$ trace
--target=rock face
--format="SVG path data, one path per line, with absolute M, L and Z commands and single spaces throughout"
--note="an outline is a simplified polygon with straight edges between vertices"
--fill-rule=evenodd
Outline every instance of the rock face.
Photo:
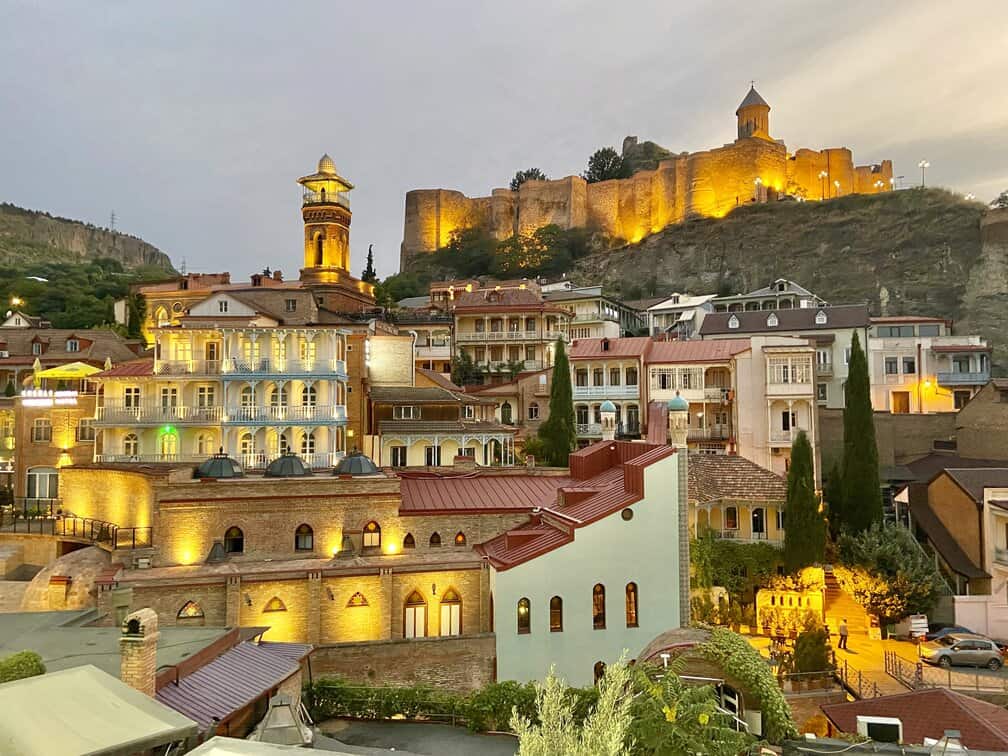
M 1008 210 L 987 210 L 982 204 L 965 201 L 944 191 L 915 189 L 868 196 L 849 196 L 822 203 L 779 202 L 741 207 L 723 219 L 699 219 L 672 226 L 638 243 L 580 259 L 574 273 L 578 280 L 601 281 L 627 299 L 673 291 L 728 294 L 753 290 L 781 277 L 792 279 L 834 304 L 868 302 L 873 315 L 919 314 L 953 318 L 957 334 L 979 333 L 994 346 L 993 365 L 998 374 L 1008 370 L 1008 335 L 1003 327 L 1008 300 Z
M 8 204 L 0 204 L 0 264 L 15 265 L 36 262 L 78 262 L 100 258 L 111 258 L 120 261 L 127 269 L 150 265 L 172 271 L 170 258 L 154 246 L 136 237 L 68 219 L 54 217 L 42 212 L 27 210 Z

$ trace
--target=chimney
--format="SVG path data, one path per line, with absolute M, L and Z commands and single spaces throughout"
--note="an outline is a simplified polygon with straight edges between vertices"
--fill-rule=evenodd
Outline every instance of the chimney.
M 277 270 L 273 271 L 273 280 L 278 282 L 282 282 L 283 280 L 282 274 L 281 270 Z
M 129 686 L 151 697 L 155 695 L 157 645 L 159 636 L 157 615 L 151 608 L 144 608 L 127 615 L 121 626 L 120 651 L 121 658 L 120 679 Z

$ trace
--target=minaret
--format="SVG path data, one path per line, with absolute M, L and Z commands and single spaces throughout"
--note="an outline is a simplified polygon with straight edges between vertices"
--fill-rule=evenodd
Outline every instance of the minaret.
M 752 85 L 751 88 L 739 106 L 736 112 L 739 139 L 755 137 L 770 140 L 769 125 L 769 118 L 770 106 L 759 94 Z
M 668 438 L 669 444 L 678 448 L 687 448 L 689 402 L 681 397 L 677 391 L 675 397 L 668 401 Z
M 324 154 L 319 161 L 316 173 L 297 179 L 303 187 L 302 215 L 304 222 L 304 268 L 302 272 L 302 280 L 311 277 L 317 280 L 338 279 L 340 271 L 347 272 L 349 267 L 349 230 L 351 219 L 349 192 L 354 186 L 339 175 L 329 154 Z

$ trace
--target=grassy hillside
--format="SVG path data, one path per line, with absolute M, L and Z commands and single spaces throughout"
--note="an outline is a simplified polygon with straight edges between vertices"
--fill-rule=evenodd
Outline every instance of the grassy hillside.
M 782 276 L 796 281 L 834 304 L 868 302 L 873 315 L 919 314 L 954 318 L 956 333 L 979 332 L 995 345 L 994 365 L 1007 365 L 1008 334 L 1004 333 L 1004 313 L 1008 307 L 1008 260 L 1003 248 L 982 249 L 979 223 L 986 207 L 937 189 L 903 191 L 871 196 L 854 195 L 823 203 L 784 202 L 744 206 L 722 219 L 697 219 L 668 228 L 636 244 L 586 256 L 576 261 L 575 276 L 580 281 L 604 281 L 610 290 L 628 299 L 673 292 L 726 294 L 754 290 Z

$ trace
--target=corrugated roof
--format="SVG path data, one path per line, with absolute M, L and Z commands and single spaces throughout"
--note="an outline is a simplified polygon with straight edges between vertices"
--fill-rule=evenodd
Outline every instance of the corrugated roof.
M 664 363 L 688 363 L 729 361 L 733 356 L 751 349 L 750 341 L 746 339 L 724 339 L 708 341 L 696 340 L 674 341 L 657 341 L 653 342 L 644 360 L 649 364 Z
M 474 475 L 439 477 L 414 477 L 407 474 L 401 476 L 401 493 L 402 499 L 399 511 L 401 515 L 427 514 L 434 512 L 486 512 L 490 511 L 511 512 L 529 511 L 533 508 L 548 506 L 556 500 L 558 489 L 571 483 L 572 479 L 568 476 L 546 476 L 534 475 L 510 476 Z
M 570 360 L 593 359 L 604 357 L 642 357 L 646 352 L 651 341 L 651 337 L 625 337 L 611 339 L 595 338 L 577 339 L 570 345 L 569 356 Z M 608 347 L 603 349 L 604 344 Z
M 464 392 L 463 388 L 455 384 L 449 379 L 437 372 L 426 368 L 416 367 L 417 372 L 440 387 L 453 392 Z
M 152 376 L 154 359 L 139 359 L 123 363 L 112 368 L 92 375 L 89 380 L 108 378 L 139 377 Z
M 708 313 L 705 317 L 700 329 L 701 336 L 721 334 L 764 333 L 780 333 L 810 330 L 828 330 L 867 327 L 870 322 L 867 304 L 838 306 Z M 826 314 L 826 323 L 816 324 L 816 316 L 820 311 Z M 771 314 L 776 315 L 778 322 L 778 326 L 768 326 L 767 321 Z M 739 324 L 738 328 L 729 328 L 728 323 L 732 317 L 737 318 Z
M 198 722 L 202 729 L 210 726 L 216 720 L 223 721 L 297 672 L 301 660 L 310 653 L 312 645 L 262 642 L 240 644 L 193 673 L 181 679 L 178 684 L 171 683 L 161 688 L 156 695 L 158 701 Z
M 903 742 L 910 744 L 923 744 L 924 738 L 942 739 L 946 729 L 957 730 L 961 733 L 961 743 L 970 750 L 1008 751 L 1008 709 L 939 687 L 845 703 L 825 704 L 820 707 L 829 720 L 843 732 L 857 733 L 857 716 L 897 717 L 903 724 Z
M 690 454 L 688 467 L 689 495 L 691 503 L 704 504 L 724 500 L 771 502 L 785 502 L 787 494 L 786 480 L 779 475 L 737 455 L 720 455 Z

